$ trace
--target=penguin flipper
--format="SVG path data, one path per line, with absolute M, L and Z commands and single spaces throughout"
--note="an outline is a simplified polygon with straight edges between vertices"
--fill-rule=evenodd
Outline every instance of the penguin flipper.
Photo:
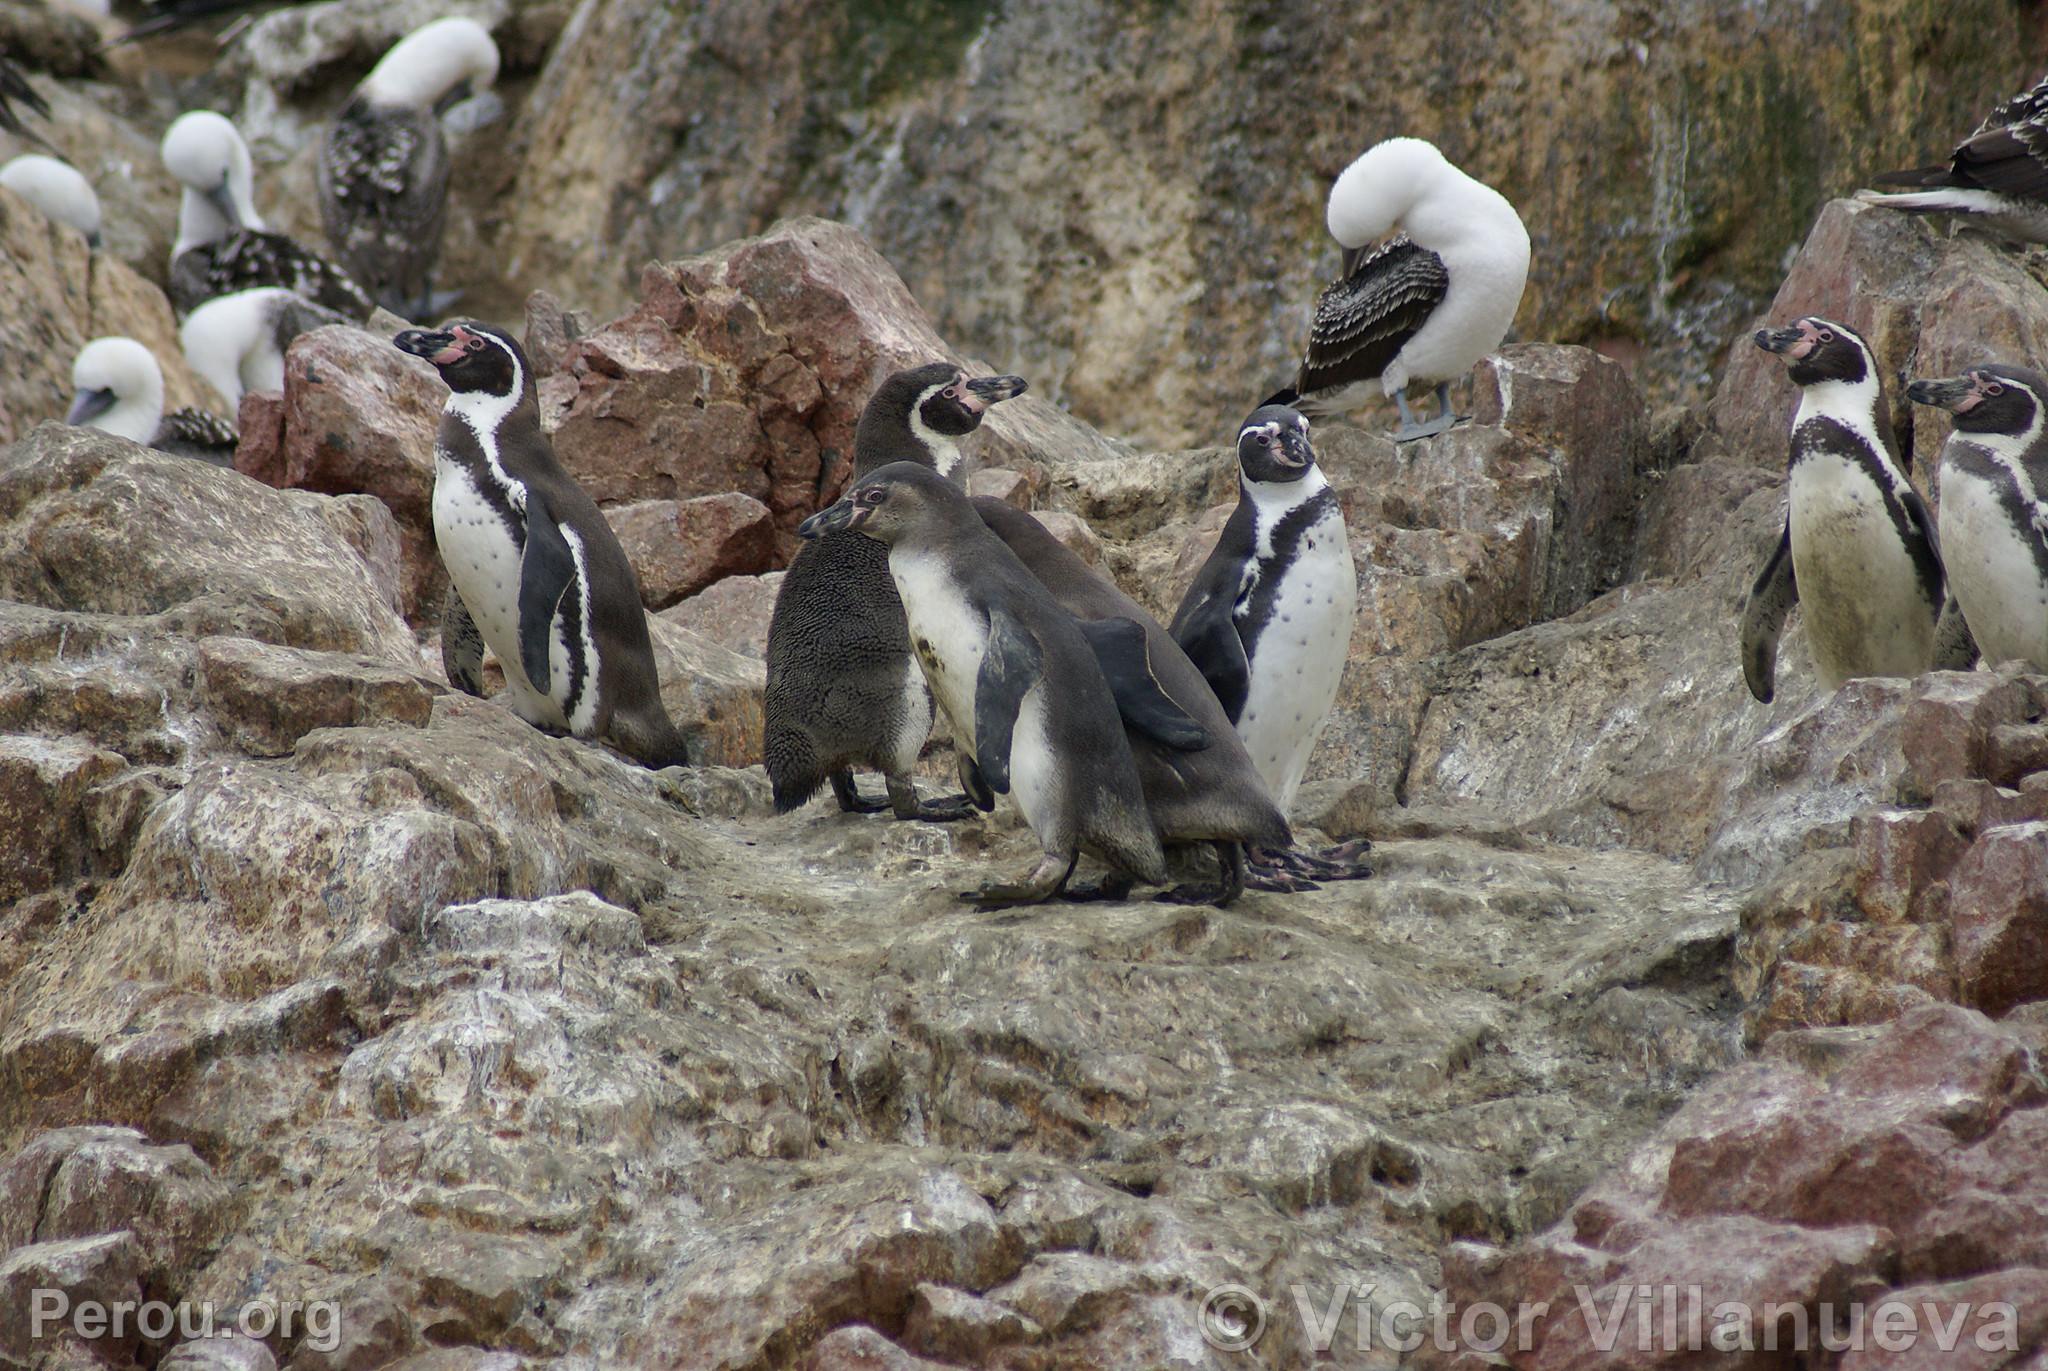
M 544 498 L 528 486 L 526 503 L 526 532 L 518 599 L 521 666 L 533 688 L 545 696 L 551 692 L 551 641 L 557 608 L 575 575 L 575 562 L 566 540 L 546 506 Z
M 1249 693 L 1250 665 L 1233 617 L 1233 601 L 1222 595 L 1213 593 L 1197 596 L 1193 591 L 1176 616 L 1170 631 L 1172 637 L 1208 682 L 1228 718 L 1235 723 L 1242 712 Z
M 1958 602 L 1951 596 L 1946 598 L 1936 624 L 1934 643 L 1933 669 L 1970 671 L 1977 663 L 1980 652 Z
M 1200 751 L 1210 745 L 1207 731 L 1167 694 L 1151 670 L 1144 628 L 1135 621 L 1117 616 L 1106 619 L 1077 621 L 1117 702 L 1118 710 L 1126 725 L 1177 751 Z
M 1010 790 L 1010 767 L 1012 736 L 1024 696 L 1041 678 L 1042 656 L 1037 644 L 1024 625 L 998 607 L 990 610 L 989 634 L 978 675 L 975 694 L 975 762 L 988 789 L 1005 794 Z
M 451 583 L 444 606 L 441 628 L 441 649 L 444 671 L 451 685 L 468 694 L 480 698 L 484 696 L 482 659 L 485 645 L 470 613 L 455 587 Z
M 1775 657 L 1782 627 L 1798 597 L 1791 552 L 1789 515 L 1781 538 L 1754 583 L 1745 604 L 1740 625 L 1741 654 L 1745 680 L 1753 698 L 1767 704 L 1774 698 Z

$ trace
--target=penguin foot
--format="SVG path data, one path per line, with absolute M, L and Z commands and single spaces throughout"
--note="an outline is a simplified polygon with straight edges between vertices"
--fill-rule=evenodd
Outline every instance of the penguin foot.
M 929 801 L 920 799 L 910 782 L 890 777 L 887 782 L 889 799 L 888 805 L 897 819 L 903 821 L 954 822 L 973 817 L 978 810 L 970 795 L 964 794 Z
M 1110 872 L 1101 877 L 1083 882 L 1070 884 L 1060 893 L 1063 899 L 1071 902 L 1118 901 L 1127 899 L 1135 881 L 1122 873 Z
M 1360 838 L 1315 851 L 1296 848 L 1265 848 L 1253 853 L 1252 860 L 1260 867 L 1314 880 L 1352 880 L 1369 878 L 1374 872 L 1364 859 L 1371 846 L 1369 840 Z
M 1220 908 L 1228 906 L 1245 887 L 1241 880 L 1234 889 L 1221 883 L 1207 882 L 1189 882 L 1174 886 L 1154 896 L 1155 903 L 1192 906 L 1205 905 Z
M 1018 905 L 1041 903 L 1060 891 L 1072 873 L 1077 857 L 1064 857 L 1049 853 L 1022 879 L 1011 882 L 989 882 L 973 890 L 959 892 L 959 897 L 984 909 L 996 909 Z
M 1276 866 L 1267 866 L 1254 861 L 1247 861 L 1245 884 L 1250 889 L 1274 893 L 1299 893 L 1320 890 L 1321 886 L 1308 878 L 1288 872 Z
M 890 799 L 880 798 L 871 800 L 862 796 L 850 771 L 839 771 L 831 774 L 829 780 L 836 800 L 841 810 L 848 813 L 878 813 L 892 807 Z

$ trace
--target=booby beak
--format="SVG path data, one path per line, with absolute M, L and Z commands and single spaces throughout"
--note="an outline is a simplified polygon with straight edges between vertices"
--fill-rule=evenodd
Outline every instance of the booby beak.
M 831 532 L 857 530 L 867 518 L 873 507 L 857 505 L 851 500 L 842 498 L 831 506 L 811 516 L 800 524 L 797 531 L 802 538 L 815 539 Z
M 1774 329 L 1760 329 L 1754 336 L 1755 345 L 1774 354 L 1798 356 L 1803 354 L 1792 351 L 1807 339 L 1807 334 L 1796 326 Z
M 65 423 L 70 426 L 86 425 L 115 406 L 117 398 L 113 391 L 108 389 L 87 389 L 79 392 L 75 397 L 66 415 Z
M 220 184 L 206 193 L 206 198 L 233 229 L 243 228 L 244 224 L 227 179 L 224 177 Z
M 1025 392 L 1028 387 L 1024 379 L 1013 374 L 969 379 L 964 386 L 969 395 L 962 402 L 973 413 L 982 413 L 988 406 L 1014 397 Z
M 1960 377 L 1934 380 L 1916 380 L 1907 387 L 1908 399 L 1916 404 L 1939 407 L 1961 415 L 1974 407 L 1983 400 L 1980 374 L 1974 373 Z
M 1348 280 L 1367 254 L 1368 249 L 1364 247 L 1347 247 L 1342 249 L 1339 280 Z
M 396 334 L 393 341 L 400 350 L 422 358 L 437 366 L 451 365 L 461 360 L 466 354 L 461 342 L 453 332 L 422 329 L 409 329 Z

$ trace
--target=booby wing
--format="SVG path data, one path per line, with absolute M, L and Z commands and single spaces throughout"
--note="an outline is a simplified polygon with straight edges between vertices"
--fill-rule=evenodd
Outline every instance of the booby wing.
M 1741 654 L 1745 681 L 1754 699 L 1769 704 L 1774 697 L 1775 658 L 1782 626 L 1798 598 L 1790 540 L 1789 514 L 1780 539 L 1754 583 L 1745 604 L 1740 623 Z
M 975 762 L 987 789 L 1006 794 L 1011 786 L 1010 767 L 1013 732 L 1024 696 L 1041 678 L 1042 656 L 1038 644 L 1020 620 L 998 607 L 990 608 L 989 631 L 975 688 Z
M 10 60 L 0 56 L 0 128 L 18 136 L 31 137 L 21 122 L 19 106 L 47 119 L 50 114 L 45 99 L 30 85 L 24 72 Z
M 344 271 L 283 234 L 260 230 L 239 229 L 181 254 L 172 265 L 170 287 L 173 304 L 184 313 L 218 296 L 256 288 L 281 287 L 356 321 L 366 320 L 375 308 L 371 299 Z
M 1440 256 L 1398 234 L 1367 256 L 1345 278 L 1331 284 L 1318 297 L 1305 354 L 1294 389 L 1304 396 L 1378 378 L 1445 298 L 1450 284 Z
M 187 407 L 167 413 L 161 421 L 152 443 L 158 450 L 231 468 L 239 433 L 227 420 L 204 410 Z
M 1954 148 L 1949 164 L 1887 173 L 1874 178 L 1877 184 L 1938 188 L 1980 189 L 2017 198 L 2048 201 L 2048 80 L 1999 105 L 1970 136 Z
M 359 97 L 346 106 L 330 130 L 319 169 L 320 200 L 327 236 L 355 274 L 383 303 L 403 314 L 420 313 L 425 276 L 439 250 L 450 172 L 445 140 L 432 110 L 375 107 Z

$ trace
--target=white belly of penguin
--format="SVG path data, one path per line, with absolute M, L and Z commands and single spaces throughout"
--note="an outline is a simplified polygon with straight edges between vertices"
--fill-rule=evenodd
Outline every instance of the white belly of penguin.
M 2017 658 L 2028 661 L 2036 670 L 2048 670 L 2048 590 L 2040 576 L 2032 542 L 2022 534 L 2000 502 L 1998 488 L 1982 478 L 1950 466 L 1943 475 L 1940 527 L 1948 580 L 1987 665 Z
M 1341 517 L 1331 515 L 1312 527 L 1298 544 L 1295 560 L 1287 569 L 1268 621 L 1255 646 L 1246 701 L 1237 729 L 1259 773 L 1284 813 L 1291 805 L 1338 690 L 1348 650 L 1357 594 L 1356 575 Z
M 1821 688 L 1833 690 L 1849 679 L 1870 676 L 1913 676 L 1931 667 L 1936 606 L 1926 599 L 1914 561 L 1890 518 L 1880 492 L 1862 469 L 1844 460 L 1823 454 L 1803 458 L 1791 479 L 1791 541 L 1799 604 Z
M 890 568 L 903 603 L 913 653 L 935 700 L 949 718 L 956 746 L 972 757 L 974 750 L 974 694 L 988 635 L 987 623 L 972 606 L 957 581 L 938 558 L 891 551 Z
M 432 508 L 437 547 L 450 576 L 481 636 L 500 662 L 507 684 L 508 705 L 530 722 L 574 730 L 561 701 L 535 690 L 523 668 L 519 647 L 518 606 L 522 554 L 505 525 L 481 495 L 464 466 L 437 456 Z M 565 697 L 569 680 L 568 647 L 557 619 L 550 646 L 553 694 Z M 583 693 L 579 715 L 595 709 L 595 681 Z M 579 596 L 583 590 L 580 576 L 567 593 Z

